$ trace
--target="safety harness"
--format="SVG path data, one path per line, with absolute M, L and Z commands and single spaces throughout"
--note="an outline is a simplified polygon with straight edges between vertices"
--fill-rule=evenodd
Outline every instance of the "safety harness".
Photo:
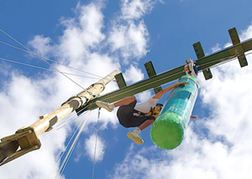
M 149 113 L 145 113 L 138 111 L 134 109 L 133 112 L 133 116 L 137 116 L 141 117 L 146 116 L 152 116 L 156 118 L 159 114 L 161 112 L 155 109 L 156 108 L 151 108 L 150 112 Z

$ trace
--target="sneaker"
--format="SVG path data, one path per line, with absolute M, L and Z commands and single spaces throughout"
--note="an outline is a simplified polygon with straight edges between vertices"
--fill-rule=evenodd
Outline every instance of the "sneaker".
M 143 144 L 144 141 L 143 141 L 137 132 L 131 131 L 132 132 L 128 132 L 127 135 L 130 139 L 132 139 L 135 143 L 139 145 Z
M 110 103 L 105 102 L 101 101 L 97 101 L 95 102 L 97 106 L 105 109 L 110 112 L 113 111 L 114 108 L 112 107 L 110 107 Z

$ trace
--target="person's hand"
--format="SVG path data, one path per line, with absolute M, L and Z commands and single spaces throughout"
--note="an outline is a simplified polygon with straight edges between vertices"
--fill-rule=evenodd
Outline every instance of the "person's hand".
M 198 117 L 194 115 L 192 115 L 191 114 L 190 119 L 196 119 Z
M 180 82 L 182 83 L 177 83 L 174 85 L 179 86 L 185 86 L 187 84 L 191 84 L 188 82 Z

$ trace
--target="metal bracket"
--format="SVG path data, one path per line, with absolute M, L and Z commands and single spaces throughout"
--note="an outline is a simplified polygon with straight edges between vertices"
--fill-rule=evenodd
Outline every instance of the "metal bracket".
M 41 146 L 40 140 L 38 138 L 34 131 L 31 127 L 26 127 L 28 128 L 20 129 L 16 132 L 16 134 L 2 138 L 1 140 L 0 147 L 5 145 L 13 141 L 17 141 L 19 146 L 19 150 L 15 151 L 14 153 L 9 156 L 7 156 L 7 159 L 3 161 L 0 165 L 0 166 L 5 164 L 27 153 L 31 151 L 39 149 Z
M 207 80 L 212 78 L 213 77 L 210 69 L 208 68 L 204 70 L 203 69 L 203 74 L 205 79 Z
M 198 59 L 205 57 L 205 56 L 202 46 L 200 42 L 195 43 L 193 44 L 194 50 Z M 210 68 L 206 68 L 208 69 L 203 70 L 203 73 L 205 80 L 208 80 L 212 78 L 213 77 L 211 72 Z
M 122 74 L 123 73 L 118 73 L 120 74 L 115 75 L 115 78 L 118 85 L 119 89 L 121 89 L 127 86 L 124 78 Z
M 200 42 L 196 42 L 198 43 L 194 43 L 193 46 L 195 52 L 198 59 L 203 58 L 201 57 L 205 57 L 205 56 L 202 46 Z
M 233 29 L 229 29 L 229 34 L 232 42 L 234 46 L 237 45 L 241 44 L 240 43 L 240 41 L 236 28 L 231 28 Z M 245 56 L 244 51 L 242 47 L 243 46 L 240 46 L 239 51 L 240 52 L 236 52 L 241 54 L 238 54 L 238 58 L 240 66 L 243 67 L 247 66 L 248 64 L 247 60 Z
M 149 77 L 150 78 L 156 76 L 156 73 L 153 65 L 151 61 L 148 62 L 144 64 L 144 65 L 147 73 Z M 156 94 L 161 91 L 162 91 L 162 87 L 160 86 L 156 86 L 158 87 L 153 88 L 155 93 Z

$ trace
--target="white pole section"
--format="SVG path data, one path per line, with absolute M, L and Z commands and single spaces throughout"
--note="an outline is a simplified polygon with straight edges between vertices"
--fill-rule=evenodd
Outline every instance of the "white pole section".
M 29 126 L 29 127 L 33 129 L 37 136 L 46 131 L 51 129 L 53 125 L 61 120 L 69 114 L 78 108 L 82 105 L 94 98 L 94 96 L 100 94 L 104 89 L 106 84 L 108 84 L 112 79 L 113 81 L 114 76 L 120 72 L 116 70 L 97 82 L 93 84 L 89 87 L 78 94 L 76 96 L 72 97 L 68 100 L 60 107 L 46 116 L 41 116 L 39 121 L 36 122 Z

